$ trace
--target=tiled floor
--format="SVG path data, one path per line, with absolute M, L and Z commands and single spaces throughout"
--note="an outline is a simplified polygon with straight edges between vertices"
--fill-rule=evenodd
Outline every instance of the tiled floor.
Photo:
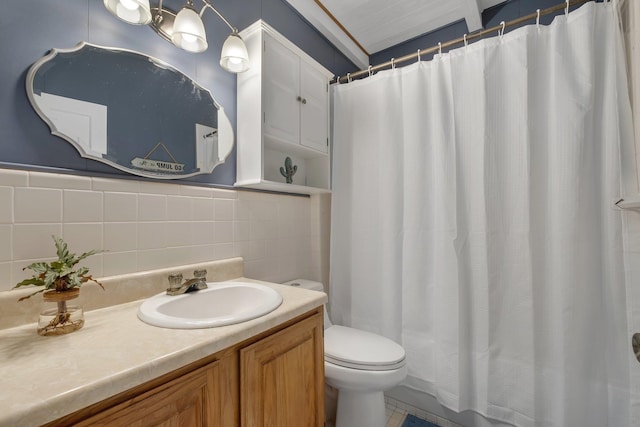
M 385 397 L 385 402 L 387 418 L 387 422 L 386 427 L 401 427 L 408 413 L 409 414 L 437 425 L 441 427 L 463 427 L 458 424 L 415 407 L 386 396 Z
M 387 420 L 386 427 L 401 427 L 407 415 L 407 413 L 403 411 L 398 409 L 390 408 L 387 405 Z
M 386 427 L 401 427 L 407 415 L 407 412 L 400 409 L 391 407 L 387 405 L 386 410 L 387 420 Z M 331 421 L 325 422 L 325 427 L 335 427 L 335 424 Z
M 463 427 L 453 422 L 424 411 L 391 398 L 385 397 L 385 401 L 387 420 L 386 427 L 401 427 L 408 414 L 410 414 L 422 419 L 428 421 L 441 427 Z M 334 427 L 333 422 L 327 422 L 325 427 Z

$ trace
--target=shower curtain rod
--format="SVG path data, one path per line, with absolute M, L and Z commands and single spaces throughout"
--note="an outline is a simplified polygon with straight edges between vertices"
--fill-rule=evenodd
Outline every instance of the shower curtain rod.
M 395 66 L 399 63 L 418 58 L 420 56 L 440 51 L 445 48 L 448 48 L 461 43 L 468 43 L 469 41 L 497 31 L 504 31 L 505 28 L 519 25 L 533 19 L 537 19 L 541 16 L 548 15 L 569 7 L 583 4 L 593 0 L 567 0 L 567 1 L 545 9 L 539 9 L 535 12 L 507 22 L 503 21 L 499 25 L 460 37 L 437 45 L 426 49 L 421 49 L 414 53 L 397 58 L 393 58 L 389 61 L 357 71 L 349 73 L 345 76 L 338 76 L 331 84 L 348 82 L 355 78 L 365 75 L 369 75 L 376 71 Z

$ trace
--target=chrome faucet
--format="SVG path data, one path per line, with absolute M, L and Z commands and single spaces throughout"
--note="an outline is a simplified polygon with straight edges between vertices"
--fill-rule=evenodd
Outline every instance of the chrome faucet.
M 182 273 L 174 273 L 168 276 L 169 283 L 169 287 L 166 291 L 167 295 L 173 296 L 195 291 L 206 289 L 208 288 L 206 281 L 207 270 L 203 269 L 193 271 L 194 277 L 182 283 L 183 277 Z

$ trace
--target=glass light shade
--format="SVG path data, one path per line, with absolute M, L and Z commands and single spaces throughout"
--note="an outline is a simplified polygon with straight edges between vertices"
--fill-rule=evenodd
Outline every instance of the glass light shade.
M 173 29 L 173 33 L 171 38 L 174 45 L 188 51 L 195 52 L 201 52 L 206 50 L 208 46 L 204 26 L 199 14 L 189 6 L 185 6 L 180 10 L 175 19 Z
M 138 25 L 145 25 L 151 22 L 152 17 L 150 9 L 149 0 L 104 0 L 104 5 L 113 15 L 126 22 Z
M 249 69 L 249 59 L 247 49 L 241 37 L 234 31 L 225 41 L 222 48 L 221 55 L 220 65 L 226 70 L 233 73 L 238 73 L 246 71 Z

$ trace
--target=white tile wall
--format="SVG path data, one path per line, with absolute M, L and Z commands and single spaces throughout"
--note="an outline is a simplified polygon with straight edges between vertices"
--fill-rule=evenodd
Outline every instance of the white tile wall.
M 229 199 L 215 199 L 215 219 L 219 221 L 228 221 L 234 219 L 234 201 Z
M 167 195 L 140 194 L 138 198 L 138 219 L 142 221 L 167 221 Z
M 6 186 L 4 187 L 0 187 L 0 223 L 9 223 L 13 222 L 13 188 Z
M 104 192 L 104 222 L 123 222 L 136 221 L 138 217 L 137 207 L 138 203 L 138 193 L 112 192 Z
M 100 277 L 239 256 L 245 257 L 245 276 L 278 282 L 298 278 L 321 279 L 312 274 L 312 254 L 318 254 L 319 249 L 312 248 L 312 229 L 311 198 L 183 185 L 179 183 L 151 182 L 122 179 L 111 179 L 0 169 L 0 290 L 7 290 L 32 273 L 21 269 L 32 262 L 53 259 L 56 253 L 51 235 L 62 236 L 73 252 L 79 253 L 93 249 L 106 250 L 83 261 L 95 277 Z
M 102 192 L 97 192 L 77 190 L 64 190 L 63 195 L 63 222 L 103 222 L 103 196 Z
M 12 229 L 11 225 L 5 224 L 0 224 L 0 263 L 3 262 L 11 261 L 12 255 Z
M 14 221 L 22 223 L 26 222 L 31 223 L 60 223 L 62 219 L 62 190 L 58 189 L 50 189 L 26 187 L 18 187 L 14 189 Z

